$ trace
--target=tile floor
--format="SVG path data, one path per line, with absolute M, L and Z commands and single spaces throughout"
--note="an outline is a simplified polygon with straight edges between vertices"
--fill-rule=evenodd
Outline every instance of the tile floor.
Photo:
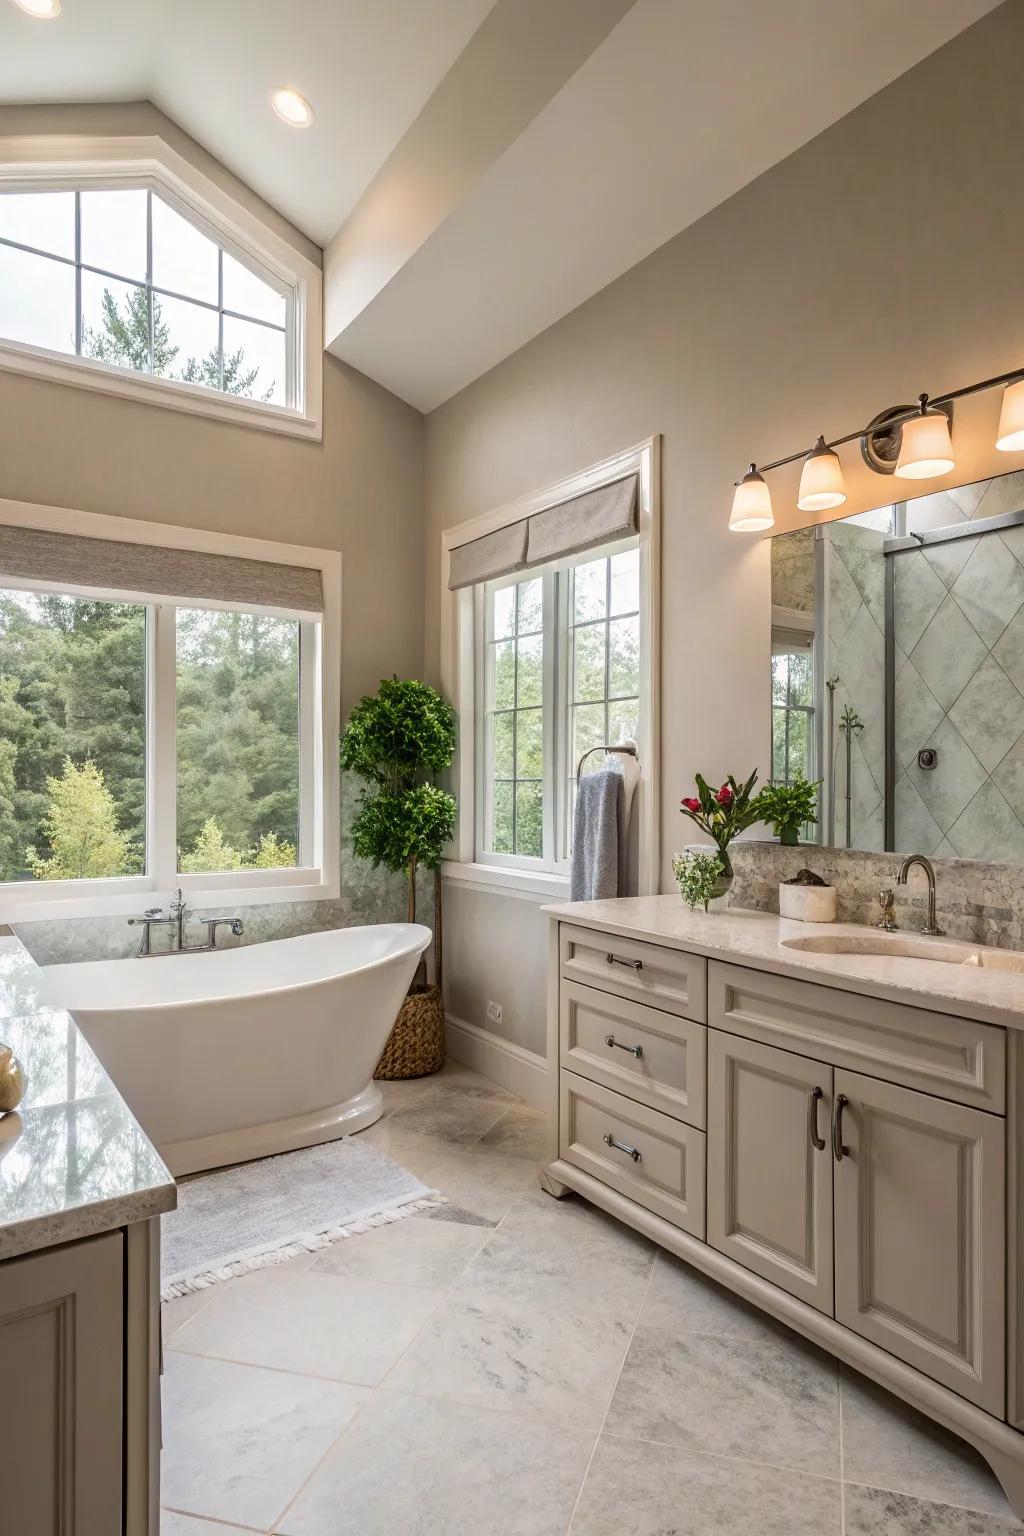
M 243 1531 L 301 1536 L 734 1536 L 1004 1536 L 1020 1532 L 994 1479 L 975 1453 L 773 1322 L 581 1201 L 555 1202 L 538 1190 L 534 1171 L 543 1154 L 543 1117 L 473 1072 L 452 1063 L 435 1078 L 386 1086 L 387 1117 L 362 1134 L 449 1197 L 447 1206 L 338 1244 L 328 1250 L 173 1303 L 165 1309 L 163 1536 L 229 1536 Z

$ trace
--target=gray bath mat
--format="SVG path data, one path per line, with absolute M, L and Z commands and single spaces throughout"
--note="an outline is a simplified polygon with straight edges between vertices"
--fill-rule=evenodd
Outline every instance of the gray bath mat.
M 443 1203 L 444 1199 L 373 1146 L 349 1138 L 197 1176 L 179 1183 L 177 1209 L 161 1218 L 161 1299 L 166 1301 L 251 1271 L 287 1261 L 345 1238 Z

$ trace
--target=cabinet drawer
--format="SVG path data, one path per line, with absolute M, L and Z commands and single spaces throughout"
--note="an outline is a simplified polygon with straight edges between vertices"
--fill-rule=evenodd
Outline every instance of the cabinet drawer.
M 999 1113 L 1005 1113 L 1005 1032 L 1000 1028 L 934 1011 L 868 997 L 788 977 L 782 977 L 714 961 L 709 965 L 708 988 L 709 1023 L 719 1028 L 937 1096 Z
M 704 958 L 652 944 L 623 938 L 563 923 L 560 927 L 560 960 L 562 977 L 699 1022 L 706 1020 L 707 963 Z
M 560 991 L 560 1053 L 562 1066 L 651 1107 L 702 1129 L 705 1124 L 705 1076 L 706 1028 L 701 1024 L 564 979 Z
M 705 1235 L 705 1134 L 565 1069 L 560 1073 L 560 1157 L 702 1241 Z

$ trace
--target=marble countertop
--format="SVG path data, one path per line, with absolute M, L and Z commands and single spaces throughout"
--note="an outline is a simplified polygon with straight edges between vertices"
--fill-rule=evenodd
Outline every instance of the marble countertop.
M 819 982 L 844 990 L 898 1001 L 1008 1027 L 1024 1029 L 1024 973 L 984 968 L 985 956 L 1006 957 L 1008 952 L 941 938 L 925 939 L 907 927 L 892 935 L 893 940 L 912 940 L 915 947 L 964 951 L 981 956 L 982 964 L 949 963 L 938 959 L 856 953 L 833 954 L 788 948 L 785 940 L 886 940 L 889 936 L 869 927 L 843 923 L 816 924 L 783 919 L 773 914 L 736 908 L 706 913 L 689 909 L 677 894 L 549 905 L 543 909 L 555 919 L 601 929 L 631 939 L 646 940 L 753 968 Z
M 12 1048 L 24 1067 L 28 1089 L 17 1110 L 0 1116 L 0 1260 L 124 1226 L 175 1208 L 176 1192 L 172 1177 L 69 1014 L 46 1007 L 39 996 L 39 970 L 19 940 L 0 936 L 0 1041 Z

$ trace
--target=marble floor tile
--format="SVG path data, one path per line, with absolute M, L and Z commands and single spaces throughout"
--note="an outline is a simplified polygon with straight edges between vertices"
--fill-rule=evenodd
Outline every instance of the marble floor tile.
M 448 1061 L 438 1073 L 418 1078 L 399 1080 L 382 1080 L 375 1083 L 384 1098 L 386 1115 L 439 1097 L 462 1096 L 493 1101 L 510 1107 L 520 1102 L 514 1095 L 471 1069 L 453 1061 Z
M 244 1527 L 182 1514 L 169 1510 L 162 1510 L 161 1515 L 159 1536 L 237 1536 L 247 1536 L 255 1527 Z
M 1024 1527 L 1014 1519 L 915 1498 L 907 1494 L 847 1483 L 844 1489 L 846 1536 L 1019 1536 Z
M 706 1335 L 676 1338 L 655 1328 L 637 1327 L 610 1409 L 608 1424 L 618 1433 L 676 1445 L 692 1451 L 762 1462 L 832 1479 L 840 1476 L 838 1389 L 835 1362 L 796 1336 L 785 1342 Z
M 592 1460 L 570 1528 L 571 1536 L 704 1536 L 841 1536 L 841 1494 L 840 1483 L 724 1458 L 683 1453 L 674 1447 L 632 1441 L 603 1433 Z
M 485 1536 L 563 1536 L 594 1441 L 594 1431 L 383 1392 L 377 1393 L 323 1463 L 278 1525 L 283 1536 Z
M 425 1098 L 412 1106 L 397 1109 L 387 1118 L 386 1125 L 399 1135 L 409 1133 L 425 1135 L 446 1143 L 467 1146 L 477 1142 L 507 1111 L 505 1103 L 492 1097 L 480 1097 L 454 1093 Z
M 170 1343 L 178 1332 L 212 1300 L 217 1288 L 210 1287 L 202 1291 L 191 1293 L 161 1305 L 161 1315 L 162 1337 L 165 1345 Z
M 277 1519 L 369 1394 L 362 1388 L 167 1352 L 162 1386 L 163 1406 L 162 1503 L 170 1508 L 265 1530 Z
M 409 1217 L 335 1244 L 323 1251 L 310 1266 L 314 1272 L 350 1276 L 399 1284 L 432 1288 L 449 1288 L 456 1282 L 490 1236 L 492 1228 L 434 1221 L 420 1217 Z
M 574 1197 L 556 1200 L 540 1187 L 535 1171 L 521 1197 L 509 1211 L 501 1224 L 503 1231 L 545 1232 L 564 1247 L 585 1245 L 599 1247 L 604 1251 L 610 1246 L 620 1252 L 641 1251 L 652 1256 L 657 1252 L 656 1245 L 630 1227 L 585 1201 Z
M 462 1298 L 453 1293 L 435 1313 L 385 1380 L 385 1389 L 557 1419 L 598 1429 L 610 1398 L 630 1336 L 630 1326 L 613 1319 L 595 1318 L 591 1312 L 572 1314 Z
M 460 1207 L 479 1219 L 495 1224 L 503 1219 L 520 1195 L 536 1185 L 536 1168 L 526 1160 L 483 1151 L 478 1147 L 456 1147 L 418 1136 L 404 1136 L 388 1153 L 431 1188 L 438 1189 L 451 1205 Z
M 780 1341 L 793 1336 L 784 1326 L 689 1265 L 662 1250 L 657 1255 L 639 1319 L 640 1324 L 660 1329 L 676 1338 L 701 1333 Z
M 995 1475 L 974 1448 L 921 1415 L 877 1385 L 841 1366 L 840 1375 L 844 1476 L 851 1481 L 909 1494 L 924 1500 L 974 1509 L 1010 1518 L 1010 1509 Z
M 441 1300 L 444 1291 L 310 1271 L 287 1273 L 268 1268 L 231 1284 L 175 1336 L 175 1350 L 371 1386 L 377 1385 L 406 1348 Z
M 570 1312 L 592 1309 L 592 1315 L 632 1324 L 638 1316 L 655 1258 L 652 1252 L 644 1247 L 621 1243 L 601 1229 L 573 1231 L 575 1241 L 567 1242 L 565 1226 L 554 1232 L 541 1225 L 523 1228 L 501 1226 L 493 1233 L 458 1281 L 454 1294 L 477 1301 L 491 1299 L 523 1307 Z
M 508 1155 L 525 1157 L 539 1165 L 549 1158 L 548 1148 L 547 1115 L 527 1105 L 519 1104 L 512 1107 L 484 1134 L 479 1143 L 481 1147 Z

